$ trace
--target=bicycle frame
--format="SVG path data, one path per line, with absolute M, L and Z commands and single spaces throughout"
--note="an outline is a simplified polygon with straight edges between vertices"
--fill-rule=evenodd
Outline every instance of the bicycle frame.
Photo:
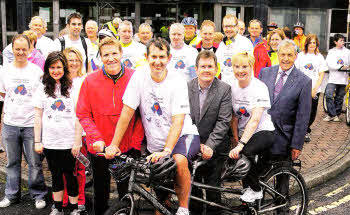
M 124 200 L 127 198 L 130 200 L 131 204 L 130 214 L 133 214 L 135 209 L 135 201 L 133 195 L 135 193 L 140 195 L 146 200 L 150 203 L 159 211 L 165 215 L 173 215 L 161 202 L 159 202 L 155 195 L 150 193 L 136 182 L 135 177 L 135 169 L 132 169 L 131 174 L 129 180 L 128 189 L 128 193 L 121 199 Z M 199 166 L 204 165 L 205 161 L 195 161 L 193 165 L 193 173 L 191 177 L 191 183 L 192 187 L 196 187 L 203 190 L 210 191 L 215 191 L 223 193 L 229 193 L 237 195 L 241 195 L 242 189 L 236 189 L 220 187 L 212 186 L 197 182 L 194 181 L 196 171 Z M 228 207 L 222 204 L 217 203 L 209 201 L 205 199 L 190 195 L 190 199 L 203 203 L 207 205 L 219 208 L 232 213 L 242 213 L 250 211 L 251 209 L 250 205 L 244 204 L 236 206 Z M 280 193 L 260 179 L 259 180 L 259 184 L 263 187 L 269 192 L 279 196 L 284 200 L 286 200 L 286 196 Z M 161 185 L 157 186 L 150 186 L 154 189 L 165 191 L 172 194 L 176 194 L 174 189 L 173 189 Z M 288 203 L 284 203 L 271 208 L 259 210 L 258 213 L 261 213 L 275 210 L 279 208 L 285 207 Z M 280 162 L 278 165 L 272 164 L 271 168 L 267 171 L 266 175 L 275 168 L 277 168 L 282 165 L 288 165 L 288 162 Z M 293 162 L 292 166 L 301 166 L 301 162 L 297 163 Z M 259 208 L 261 206 L 259 202 Z M 270 204 L 274 202 L 268 203 Z

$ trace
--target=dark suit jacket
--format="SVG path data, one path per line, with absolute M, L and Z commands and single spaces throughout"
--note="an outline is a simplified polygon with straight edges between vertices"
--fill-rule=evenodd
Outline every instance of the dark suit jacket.
M 272 154 L 279 155 L 289 155 L 291 148 L 302 150 L 304 142 L 304 138 L 307 131 L 311 109 L 311 95 L 312 83 L 310 78 L 294 67 L 287 79 L 281 91 L 275 100 L 273 98 L 274 91 L 279 65 L 278 65 L 262 69 L 259 75 L 259 79 L 267 85 L 269 91 L 271 106 L 269 113 L 275 126 L 276 139 L 274 144 L 271 149 Z
M 189 82 L 188 83 L 188 90 L 189 96 L 191 117 L 193 122 L 197 127 L 199 132 L 200 138 L 200 142 L 210 147 L 214 150 L 214 156 L 225 153 L 229 153 L 230 145 L 228 133 L 233 110 L 232 106 L 231 87 L 227 84 L 216 78 L 214 80 L 208 92 L 206 99 L 203 104 L 202 111 L 200 111 L 199 99 L 199 95 L 198 78 L 196 78 Z

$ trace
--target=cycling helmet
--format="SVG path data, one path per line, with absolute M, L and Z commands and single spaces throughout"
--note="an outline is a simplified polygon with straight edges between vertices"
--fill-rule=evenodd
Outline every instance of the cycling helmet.
M 301 22 L 296 22 L 298 23 L 294 24 L 293 28 L 299 27 L 303 29 L 304 31 L 304 24 Z
M 251 165 L 250 161 L 248 159 L 246 156 L 242 155 L 240 159 L 236 160 L 232 159 L 227 159 L 225 162 L 224 166 L 224 170 L 221 177 L 222 180 L 233 181 L 237 181 L 242 179 L 246 176 L 250 169 Z
M 268 24 L 267 27 L 275 28 L 279 28 L 278 27 L 277 23 L 273 22 L 272 22 Z
M 102 29 L 98 32 L 98 36 L 99 38 L 104 37 L 102 38 L 107 37 L 114 37 L 113 32 L 108 29 L 104 29 L 106 28 Z
M 196 27 L 197 26 L 197 22 L 195 18 L 191 17 L 186 17 L 182 20 L 181 24 L 186 25 L 191 25 Z
M 119 158 L 116 158 L 112 160 L 109 165 L 109 170 L 111 173 L 116 182 L 122 182 L 129 178 L 132 169 L 131 168 L 131 164 L 126 162 Z
M 151 164 L 150 169 L 150 181 L 154 183 L 154 182 L 157 183 L 162 182 L 162 183 L 174 180 L 176 173 L 176 164 L 175 160 L 171 157 L 167 157 L 160 159 L 158 162 Z

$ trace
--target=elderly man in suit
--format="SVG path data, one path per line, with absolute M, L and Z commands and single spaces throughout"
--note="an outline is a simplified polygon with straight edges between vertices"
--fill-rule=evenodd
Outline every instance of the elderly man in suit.
M 259 75 L 259 79 L 265 83 L 269 90 L 271 105 L 269 113 L 275 126 L 276 139 L 271 149 L 271 159 L 280 161 L 285 160 L 289 161 L 297 159 L 301 153 L 303 147 L 305 134 L 306 134 L 311 110 L 311 98 L 312 84 L 311 80 L 294 66 L 297 55 L 297 47 L 293 41 L 289 40 L 284 40 L 279 44 L 277 53 L 280 64 L 272 67 L 262 69 Z M 288 188 L 288 177 L 280 178 L 281 192 L 287 193 Z M 283 214 L 284 210 L 280 212 Z
M 221 81 L 215 77 L 217 69 L 217 59 L 215 55 L 212 51 L 205 50 L 200 52 L 196 59 L 196 72 L 198 77 L 188 83 L 188 89 L 190 104 L 190 112 L 192 120 L 198 129 L 200 137 L 200 149 L 203 159 L 209 160 L 207 164 L 201 167 L 198 171 L 199 178 L 203 177 L 205 182 L 209 185 L 218 186 L 220 181 L 221 172 L 225 158 L 229 151 L 230 145 L 228 133 L 232 116 L 232 106 L 231 89 L 229 85 Z M 220 201 L 221 197 L 219 192 L 207 192 L 207 199 L 210 201 Z M 195 214 L 201 212 L 200 207 L 195 202 L 191 202 L 190 207 L 192 214 Z M 208 213 L 217 214 L 217 209 L 212 208 L 208 207 Z M 192 194 L 199 196 L 200 194 L 197 190 L 193 190 Z

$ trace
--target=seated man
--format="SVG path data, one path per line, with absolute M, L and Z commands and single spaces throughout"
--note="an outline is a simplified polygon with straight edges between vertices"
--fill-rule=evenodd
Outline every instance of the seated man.
M 201 143 L 200 148 L 203 159 L 209 160 L 206 164 L 198 169 L 195 181 L 201 181 L 202 176 L 206 184 L 213 186 L 219 186 L 221 173 L 225 158 L 225 153 L 228 154 L 230 145 L 228 133 L 232 116 L 232 110 L 231 87 L 227 84 L 215 77 L 217 69 L 217 59 L 215 55 L 212 51 L 205 50 L 200 52 L 196 59 L 196 72 L 198 77 L 188 83 L 188 87 L 190 102 L 191 117 L 198 129 Z M 221 198 L 220 192 L 207 191 L 207 200 L 211 201 L 220 202 Z M 197 206 L 195 201 L 191 201 L 191 214 L 201 213 L 200 206 Z M 218 214 L 217 208 L 209 206 L 207 214 Z M 201 192 L 193 188 L 192 195 L 199 196 Z
M 175 189 L 178 197 L 180 206 L 176 214 L 179 215 L 188 215 L 188 202 L 191 182 L 190 177 L 190 172 L 188 168 L 188 160 L 190 160 L 199 152 L 199 137 L 197 129 L 192 123 L 190 116 L 190 112 L 188 94 L 186 82 L 179 74 L 173 71 L 168 71 L 167 66 L 171 57 L 169 44 L 163 39 L 152 39 L 147 46 L 147 60 L 150 67 L 139 67 L 131 79 L 125 92 L 123 98 L 123 109 L 115 131 L 114 137 L 110 146 L 106 148 L 106 158 L 112 158 L 120 153 L 119 145 L 135 111 L 139 107 L 147 140 L 147 151 L 151 154 L 146 158 L 153 163 L 164 157 L 171 155 L 174 159 L 177 165 L 176 185 Z

